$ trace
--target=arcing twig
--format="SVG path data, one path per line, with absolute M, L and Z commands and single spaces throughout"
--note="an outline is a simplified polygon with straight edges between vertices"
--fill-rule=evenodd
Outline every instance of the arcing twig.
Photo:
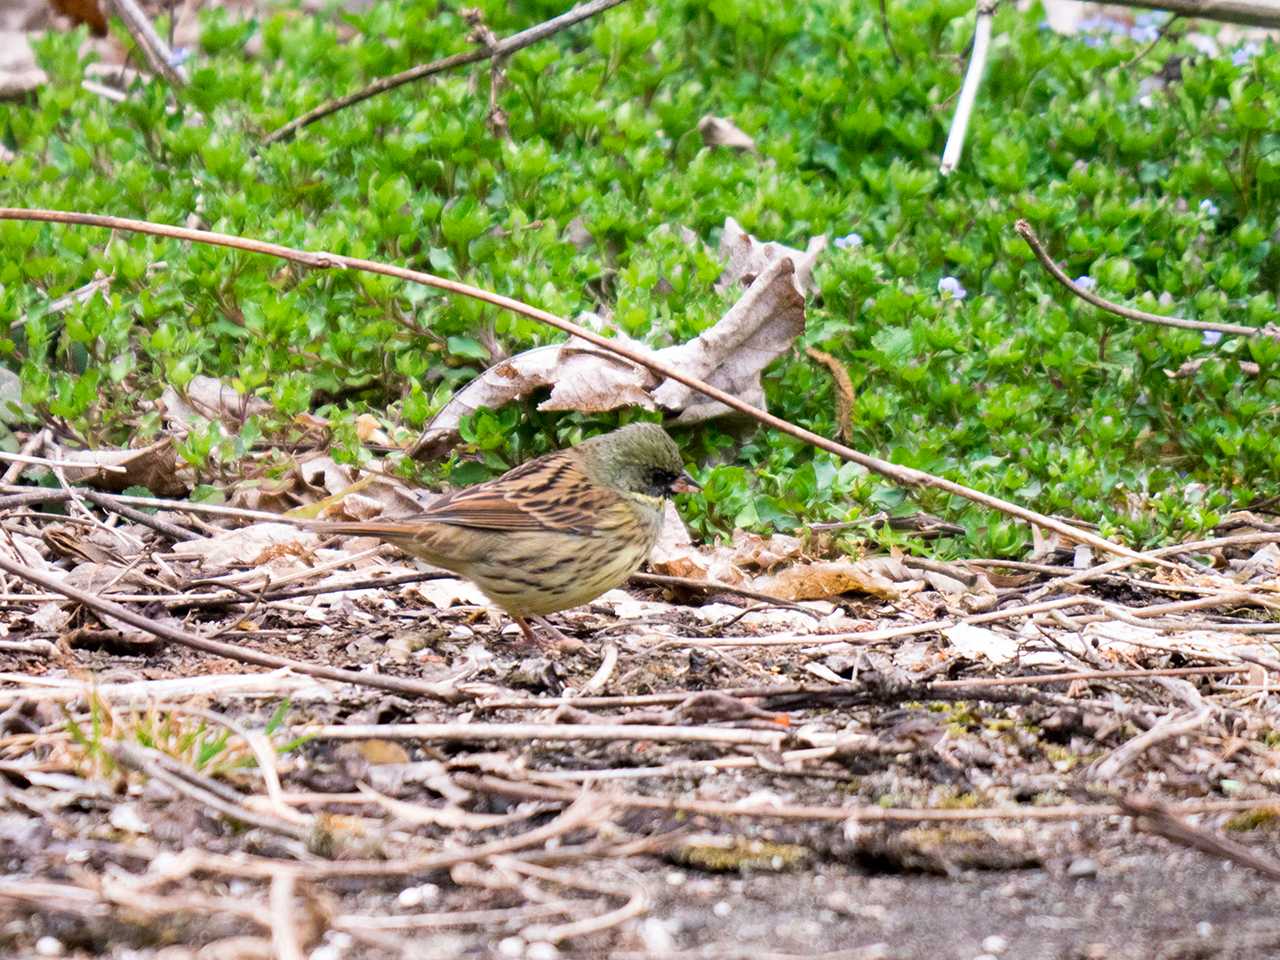
M 494 57 L 502 58 L 612 7 L 619 5 L 625 0 L 590 0 L 557 17 L 488 45 L 415 67 L 382 79 L 360 90 L 324 104 L 293 120 L 266 136 L 263 143 L 267 145 L 290 137 L 304 127 L 349 106 L 408 83 L 461 66 Z
M 455 702 L 463 697 L 460 691 L 448 684 L 435 684 L 394 677 L 310 664 L 256 651 L 237 644 L 223 643 L 180 630 L 140 615 L 123 606 L 73 587 L 54 577 L 21 565 L 0 555 L 0 569 L 13 575 L 70 598 L 98 612 L 104 613 L 167 641 L 193 649 L 234 660 L 274 668 L 286 667 L 313 676 L 447 702 Z
M 178 855 L 166 875 L 167 880 L 202 872 L 271 880 L 281 869 L 291 869 L 298 879 L 317 879 L 420 875 L 466 863 L 475 863 L 491 857 L 540 846 L 580 829 L 598 824 L 607 818 L 614 800 L 591 792 L 571 792 L 560 789 L 549 800 L 571 803 L 552 821 L 522 833 L 471 846 L 458 846 L 390 860 L 347 860 L 300 863 L 284 860 L 244 855 L 231 856 L 190 849 Z
M 956 170 L 962 153 L 977 93 L 983 78 L 990 45 L 996 0 L 978 0 L 976 23 L 971 56 L 942 158 L 939 170 L 944 177 Z
M 632 347 L 517 300 L 434 275 L 359 258 L 326 253 L 313 253 L 270 243 L 206 231 L 200 231 L 123 218 L 73 212 L 0 207 L 0 220 L 9 219 L 75 224 L 119 229 L 260 253 L 314 267 L 354 269 L 390 276 L 481 300 L 552 326 L 699 392 L 758 421 L 907 486 L 930 488 L 952 494 L 1135 562 L 1143 556 L 1129 548 L 1068 523 L 934 475 L 865 454 L 786 421 L 657 358 L 646 349 Z
M 145 13 L 134 0 L 108 0 L 122 20 L 154 71 L 162 76 L 175 88 L 185 87 L 189 81 L 184 69 L 177 63 L 173 52 L 166 41 L 159 36 Z
M 594 880 L 525 862 L 513 857 L 505 857 L 497 862 L 498 866 L 532 877 L 561 884 L 571 888 L 627 899 L 624 905 L 604 914 L 554 926 L 531 926 L 521 932 L 527 941 L 546 941 L 554 943 L 600 933 L 648 911 L 650 898 L 642 883 L 633 883 L 624 888 L 613 884 L 603 884 Z
M 1154 314 L 1117 304 L 1098 295 L 1070 279 L 1050 256 L 1027 220 L 1019 219 L 1015 225 L 1016 231 L 1022 236 L 1041 264 L 1051 276 L 1074 294 L 1094 306 L 1127 319 L 1176 328 L 1218 332 L 1226 335 L 1265 336 L 1280 340 L 1280 328 L 1273 324 L 1268 324 L 1262 327 L 1191 320 Z
M 1119 72 L 1126 72 L 1140 62 L 1152 52 L 1158 44 L 1164 40 L 1173 26 L 1179 22 L 1180 18 L 1176 13 L 1163 22 L 1152 40 L 1129 60 L 1120 66 Z
M 1257 545 L 1280 542 L 1280 533 L 1262 532 L 1235 535 L 1172 545 L 1151 550 L 1138 555 L 1138 559 L 1122 557 L 1049 582 L 1038 587 L 1027 599 L 1034 600 L 1048 593 L 1058 592 L 1066 587 L 1086 582 L 1124 569 L 1137 562 L 1148 561 L 1157 561 L 1163 558 L 1201 552 L 1227 546 Z M 1237 584 L 1231 584 L 1231 588 L 1238 588 Z

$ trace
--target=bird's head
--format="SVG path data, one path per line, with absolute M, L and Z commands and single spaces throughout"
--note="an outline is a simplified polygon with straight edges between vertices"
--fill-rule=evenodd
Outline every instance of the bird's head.
M 575 448 L 581 456 L 587 471 L 592 478 L 624 493 L 659 499 L 681 492 L 691 492 L 700 489 L 686 471 L 677 446 L 661 426 L 651 423 L 636 423 L 607 434 L 584 441 Z

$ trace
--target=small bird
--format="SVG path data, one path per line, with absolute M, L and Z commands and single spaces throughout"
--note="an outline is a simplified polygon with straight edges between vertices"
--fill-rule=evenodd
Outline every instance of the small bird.
M 507 612 L 531 642 L 538 642 L 527 620 L 583 604 L 626 581 L 648 557 L 660 533 L 666 496 L 700 489 L 685 470 L 676 444 L 659 425 L 639 422 L 528 462 L 495 479 L 443 495 L 419 514 L 398 520 L 326 523 L 316 528 L 330 534 L 378 537 L 425 561 L 474 581 L 492 602 Z

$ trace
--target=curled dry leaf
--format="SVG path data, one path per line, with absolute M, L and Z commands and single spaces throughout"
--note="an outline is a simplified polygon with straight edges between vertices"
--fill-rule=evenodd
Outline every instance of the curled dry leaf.
M 812 600 L 852 593 L 866 594 L 890 601 L 898 601 L 924 588 L 924 583 L 899 561 L 889 556 L 856 560 L 818 561 L 793 565 L 769 576 L 754 578 L 751 589 L 785 600 Z
M 128 450 L 56 451 L 59 459 L 74 459 L 78 464 L 92 463 L 103 467 L 124 468 L 110 470 L 92 466 L 69 466 L 63 468 L 67 480 L 72 483 L 117 492 L 133 487 L 144 487 L 157 496 L 164 497 L 186 494 L 190 484 L 179 474 L 179 464 L 172 438 L 166 437 L 146 447 Z
M 756 142 L 730 120 L 712 115 L 706 115 L 699 120 L 698 128 L 706 145 L 712 147 L 723 147 L 756 153 Z
M 1019 643 L 1017 639 L 985 628 L 969 624 L 959 623 L 942 631 L 942 635 L 946 638 L 956 653 L 970 660 L 984 659 L 994 664 L 1005 664 L 1017 658 L 1019 651 Z
M 725 220 L 718 251 L 727 265 L 715 285 L 720 293 L 736 286 L 750 286 L 769 265 L 783 259 L 791 260 L 795 268 L 795 285 L 802 296 L 807 297 L 816 291 L 812 274 L 817 258 L 826 247 L 827 237 L 822 235 L 811 238 L 806 249 L 802 251 L 776 242 L 762 242 L 749 234 L 731 217 Z
M 824 365 L 830 373 L 834 382 L 837 408 L 837 420 L 840 438 L 848 443 L 852 438 L 852 412 L 856 397 L 852 380 L 845 365 L 838 358 L 824 351 L 809 346 L 805 352 L 812 359 Z
M 826 241 L 824 236 L 813 239 L 806 252 L 754 239 L 731 218 L 725 224 L 719 251 L 728 264 L 716 286 L 721 292 L 746 286 L 738 301 L 716 324 L 689 342 L 654 351 L 654 357 L 764 409 L 765 400 L 761 377 L 764 368 L 791 348 L 805 325 L 805 297 L 812 289 L 812 268 Z M 693 423 L 729 413 L 729 409 L 674 381 L 660 379 L 650 371 L 581 341 L 571 340 L 565 344 L 535 348 L 490 367 L 455 396 L 430 423 L 413 454 L 419 457 L 437 456 L 454 442 L 461 419 L 479 408 L 495 408 L 549 386 L 551 393 L 538 409 L 601 412 L 627 406 L 663 409 L 681 423 Z M 616 337 L 634 347 L 644 347 L 615 331 Z
M 694 546 L 682 528 L 668 522 L 650 558 L 650 567 L 654 572 L 748 589 L 786 601 L 820 600 L 848 593 L 868 594 L 896 603 L 931 586 L 925 572 L 912 569 L 895 557 L 816 559 L 805 554 L 802 540 L 782 534 L 764 537 L 738 530 L 731 545 L 698 549 Z M 983 579 L 974 589 L 995 592 Z

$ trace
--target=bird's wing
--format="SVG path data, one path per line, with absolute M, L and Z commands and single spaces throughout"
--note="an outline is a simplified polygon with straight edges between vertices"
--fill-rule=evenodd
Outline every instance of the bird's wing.
M 431 503 L 418 519 L 492 531 L 525 531 L 544 530 L 588 536 L 598 525 L 599 511 L 617 503 L 617 494 L 608 488 L 590 481 L 578 465 L 575 458 L 562 451 L 529 462 L 492 481 L 461 489 Z

